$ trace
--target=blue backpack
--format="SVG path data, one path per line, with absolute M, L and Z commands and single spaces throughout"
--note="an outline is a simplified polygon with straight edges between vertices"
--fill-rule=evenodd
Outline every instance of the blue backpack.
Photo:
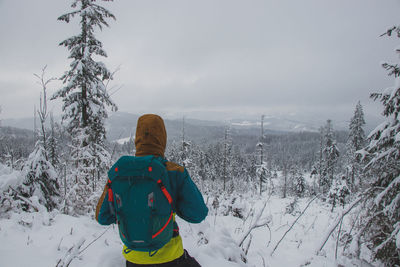
M 165 245 L 172 238 L 173 232 L 173 217 L 172 198 L 170 194 L 170 184 L 167 171 L 164 164 L 165 160 L 154 156 L 145 156 L 141 157 L 129 156 L 122 156 L 111 168 L 108 173 L 108 199 L 112 212 L 115 213 L 121 239 L 124 244 L 130 249 L 140 251 L 156 251 Z

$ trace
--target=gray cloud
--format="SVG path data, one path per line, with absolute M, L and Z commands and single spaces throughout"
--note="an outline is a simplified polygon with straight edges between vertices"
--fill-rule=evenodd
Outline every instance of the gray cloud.
M 378 38 L 380 34 L 397 21 L 400 2 L 395 0 L 386 1 L 362 0 L 347 1 L 309 0 L 304 1 L 218 0 L 190 1 L 184 0 L 162 1 L 132 1 L 127 0 L 104 3 L 117 17 L 117 21 L 109 23 L 111 27 L 97 34 L 109 56 L 105 61 L 111 70 L 121 64 L 121 70 L 117 73 L 114 85 L 124 87 L 112 96 L 122 111 L 140 112 L 147 111 L 170 113 L 216 110 L 239 115 L 245 112 L 252 114 L 260 113 L 323 112 L 328 115 L 340 109 L 350 117 L 357 101 L 361 100 L 367 112 L 376 112 L 376 107 L 368 98 L 370 93 L 393 84 L 379 64 L 381 60 L 395 60 L 394 48 L 397 40 Z M 68 67 L 67 51 L 57 44 L 77 31 L 76 21 L 71 25 L 56 21 L 56 17 L 69 10 L 68 1 L 57 0 L 22 1 L 2 0 L 0 4 L 0 59 L 0 81 L 1 101 L 17 99 L 10 92 L 4 93 L 6 88 L 14 88 L 16 92 L 27 88 L 32 74 L 48 63 L 50 75 L 60 76 Z M 4 117 L 29 115 L 38 96 L 30 93 L 30 97 L 15 106 L 14 110 L 2 103 Z

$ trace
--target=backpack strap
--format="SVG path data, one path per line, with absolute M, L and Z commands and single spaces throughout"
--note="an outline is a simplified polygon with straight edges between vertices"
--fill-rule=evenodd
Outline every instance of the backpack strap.
M 108 191 L 108 200 L 109 202 L 113 202 L 113 194 L 111 186 L 111 181 L 109 178 L 107 183 Z
M 165 224 L 158 232 L 153 235 L 152 236 L 153 239 L 161 233 L 162 233 L 167 226 L 170 222 L 173 217 L 172 202 L 173 201 L 171 196 L 165 187 L 160 178 L 157 182 L 161 190 L 167 199 L 169 203 L 171 206 L 171 212 L 169 218 Z
M 157 182 L 157 183 L 159 186 L 161 190 L 167 199 L 169 203 L 170 205 L 171 203 L 171 206 L 173 201 L 171 196 L 162 182 L 162 181 L 160 178 Z
M 112 214 L 114 214 L 116 220 L 118 225 L 118 220 L 116 215 L 116 211 L 114 207 L 114 200 L 113 193 L 111 185 L 111 181 L 109 178 L 108 181 L 106 185 L 108 189 L 108 201 L 110 210 Z

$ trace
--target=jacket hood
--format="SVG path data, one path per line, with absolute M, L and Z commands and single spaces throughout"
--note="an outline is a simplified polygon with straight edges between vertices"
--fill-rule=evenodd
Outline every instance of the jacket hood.
M 159 116 L 154 114 L 147 114 L 140 117 L 139 118 L 137 123 L 135 140 L 136 152 L 136 156 L 156 155 L 164 157 L 164 154 L 166 146 L 167 136 L 163 119 Z

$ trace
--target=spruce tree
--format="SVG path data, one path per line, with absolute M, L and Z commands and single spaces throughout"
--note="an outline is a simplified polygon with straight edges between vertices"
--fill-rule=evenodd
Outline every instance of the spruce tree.
M 349 128 L 349 134 L 346 146 L 346 157 L 348 173 L 348 182 L 353 190 L 360 187 L 362 185 L 362 181 L 361 174 L 363 167 L 362 163 L 360 161 L 360 154 L 355 153 L 365 146 L 365 133 L 363 127 L 365 124 L 364 115 L 361 103 L 358 102 L 355 109 L 354 114 L 350 121 Z M 355 187 L 356 179 L 357 177 L 359 187 Z
M 364 239 L 362 243 L 366 244 L 372 251 L 374 258 L 382 261 L 388 266 L 400 266 L 400 154 L 400 120 L 399 116 L 400 110 L 400 68 L 399 64 L 392 64 L 386 63 L 382 66 L 389 71 L 389 75 L 394 76 L 395 80 L 395 86 L 387 89 L 380 93 L 374 93 L 370 96 L 375 100 L 379 100 L 383 105 L 383 113 L 385 120 L 371 132 L 368 138 L 369 143 L 366 147 L 364 152 L 370 160 L 366 166 L 367 173 L 374 178 L 369 185 L 364 214 L 359 233 Z M 395 26 L 384 34 L 390 36 L 394 34 L 400 39 L 400 26 Z M 400 49 L 395 50 L 400 55 Z
M 318 184 L 322 187 L 322 191 L 324 194 L 327 193 L 333 182 L 336 165 L 339 155 L 339 151 L 337 147 L 333 132 L 332 125 L 332 121 L 328 119 L 324 129 L 324 147 L 322 151 L 323 158 L 323 162 L 322 175 L 320 178 L 320 183 Z
M 112 79 L 112 74 L 103 63 L 94 60 L 95 56 L 107 56 L 100 41 L 96 39 L 94 32 L 96 28 L 102 30 L 103 26 L 108 26 L 106 19 L 115 19 L 114 15 L 104 8 L 96 4 L 94 0 L 74 0 L 71 6 L 74 10 L 59 17 L 58 20 L 69 23 L 72 18 L 79 17 L 80 33 L 63 41 L 59 44 L 69 49 L 71 61 L 70 68 L 61 78 L 65 86 L 60 89 L 53 95 L 52 99 L 61 98 L 63 102 L 63 120 L 67 122 L 67 128 L 72 137 L 74 179 L 88 186 L 89 192 L 95 190 L 96 181 L 99 177 L 99 172 L 104 171 L 109 163 L 110 157 L 105 147 L 105 130 L 104 121 L 108 116 L 106 108 L 118 109 L 110 97 L 103 81 Z M 83 190 L 75 190 L 80 193 Z
M 304 197 L 306 189 L 306 181 L 303 174 L 301 170 L 300 171 L 297 167 L 295 168 L 294 169 L 293 190 L 296 196 L 302 198 L 300 197 Z
M 363 148 L 365 144 L 365 133 L 363 128 L 365 124 L 363 109 L 361 104 L 359 100 L 356 106 L 353 117 L 351 119 L 349 127 L 349 138 L 348 138 L 350 143 L 356 150 L 357 151 Z

